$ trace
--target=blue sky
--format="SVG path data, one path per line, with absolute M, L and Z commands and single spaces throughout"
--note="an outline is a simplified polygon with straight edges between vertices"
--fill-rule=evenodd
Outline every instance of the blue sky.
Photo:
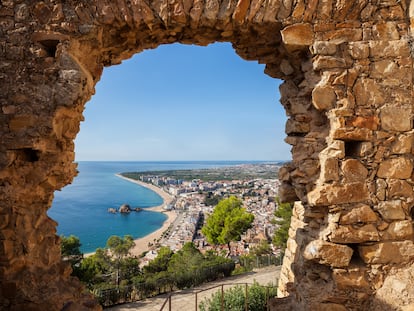
M 147 50 L 116 66 L 105 68 L 103 75 L 96 87 L 96 93 L 87 104 L 84 112 L 85 120 L 75 142 L 76 160 L 153 161 L 219 160 L 287 160 L 291 158 L 290 147 L 283 141 L 286 118 L 284 110 L 279 101 L 279 81 L 264 74 L 264 66 L 254 61 L 246 61 L 240 58 L 228 43 L 217 43 L 206 47 L 176 44 L 161 46 L 153 50 Z

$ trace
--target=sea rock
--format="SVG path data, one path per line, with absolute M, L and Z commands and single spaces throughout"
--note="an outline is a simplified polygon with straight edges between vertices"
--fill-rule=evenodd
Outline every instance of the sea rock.
M 119 208 L 119 212 L 122 213 L 129 213 L 131 212 L 131 208 L 129 204 L 124 204 Z

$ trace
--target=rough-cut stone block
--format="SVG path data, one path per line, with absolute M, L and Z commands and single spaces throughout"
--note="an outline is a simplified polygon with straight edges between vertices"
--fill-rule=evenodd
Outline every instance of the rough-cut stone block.
M 395 179 L 389 179 L 388 181 L 387 179 L 388 189 L 388 194 L 387 198 L 391 199 L 396 198 L 402 197 L 407 198 L 412 198 L 413 196 L 413 189 L 411 185 L 407 182 L 405 180 Z
M 323 182 L 335 181 L 339 180 L 339 169 L 338 160 L 335 158 L 329 157 L 331 158 L 324 157 L 320 159 L 321 170 L 319 180 Z
M 355 59 L 365 59 L 369 57 L 369 47 L 367 43 L 363 42 L 354 42 L 349 44 L 349 52 L 352 58 Z
M 290 135 L 291 134 L 297 134 L 308 133 L 310 130 L 310 124 L 307 122 L 300 122 L 295 120 L 289 119 L 286 123 L 285 130 L 286 134 Z
M 399 220 L 404 220 L 406 215 L 405 214 L 404 209 L 403 209 L 401 200 L 394 200 L 392 201 L 387 201 L 381 202 L 377 205 L 376 209 L 381 215 L 383 219 L 388 221 Z
M 233 20 L 234 20 L 239 23 L 242 23 L 246 15 L 250 5 L 251 0 L 239 0 L 237 3 L 236 8 L 233 14 Z
M 339 140 L 335 140 L 330 144 L 326 147 L 326 148 L 322 150 L 320 154 L 328 158 L 328 157 L 337 158 L 341 159 L 341 158 L 345 157 L 345 145 L 344 141 Z
M 375 116 L 358 116 L 351 118 L 347 121 L 347 125 L 360 128 L 366 128 L 372 130 L 377 130 L 378 128 L 379 122 L 379 118 Z
M 327 110 L 331 109 L 335 105 L 337 97 L 336 98 L 335 89 L 330 86 L 322 85 L 314 88 L 312 92 L 312 103 L 314 107 L 318 110 Z
M 382 235 L 382 239 L 387 240 L 412 240 L 413 236 L 413 222 L 410 220 L 405 220 L 403 221 L 396 221 L 391 223 L 386 230 Z
M 355 228 L 349 225 L 347 226 L 339 226 L 332 231 L 328 239 L 332 242 L 341 244 L 356 243 L 360 243 L 372 241 L 379 241 L 379 236 L 378 232 L 376 228 L 373 224 L 367 224 L 367 225 L 355 227 Z
M 414 259 L 414 246 L 413 241 L 407 241 L 385 242 L 366 246 L 362 245 L 358 247 L 359 253 L 364 262 L 370 264 L 384 264 L 397 263 L 407 262 Z
M 9 123 L 9 127 L 11 131 L 19 131 L 35 125 L 37 121 L 37 117 L 34 115 L 20 115 L 22 116 L 17 116 L 11 119 Z
M 326 41 L 317 41 L 312 45 L 311 49 L 310 49 L 313 54 L 326 55 L 333 55 L 336 53 L 337 49 L 337 45 L 333 43 Z
M 386 106 L 381 109 L 380 120 L 381 118 L 381 125 L 382 129 L 390 131 L 408 131 L 412 129 L 411 123 L 412 115 L 411 117 L 412 108 L 408 106 L 402 107 Z
M 283 43 L 290 49 L 301 49 L 305 47 L 309 47 L 313 43 L 314 37 L 314 33 L 311 25 L 307 23 L 300 23 L 289 26 L 285 28 L 281 31 L 282 39 Z
M 358 78 L 353 88 L 356 103 L 360 106 L 375 106 L 382 105 L 385 101 L 383 93 L 380 87 L 376 81 L 372 79 L 364 78 Z
M 368 175 L 368 171 L 365 167 L 359 160 L 353 159 L 349 159 L 344 161 L 343 160 L 341 168 L 344 178 L 346 182 L 353 182 L 362 181 L 366 180 L 366 179 Z
M 351 203 L 363 202 L 369 200 L 369 193 L 366 184 L 361 182 L 352 183 L 341 185 L 326 185 L 320 186 L 309 192 L 307 196 L 309 204 L 313 205 L 317 205 L 324 206 L 336 204 Z
M 350 141 L 348 140 L 357 141 L 368 141 L 372 140 L 373 136 L 373 135 L 372 131 L 366 128 L 361 128 L 348 127 L 344 128 L 333 128 L 331 129 L 333 138 L 339 140 L 343 140 Z
M 380 58 L 387 57 L 408 57 L 410 54 L 410 50 L 409 43 L 406 41 L 394 40 L 390 41 L 387 40 L 383 41 L 369 41 L 370 52 L 369 53 L 371 57 L 382 57 Z
M 414 135 L 413 137 L 412 133 L 407 135 L 398 135 L 391 148 L 391 152 L 395 154 L 399 154 L 410 153 L 412 152 Z
M 410 178 L 412 173 L 413 167 L 412 161 L 405 157 L 397 157 L 399 158 L 394 158 L 386 160 L 380 163 L 379 168 L 376 175 L 380 178 L 389 178 L 402 179 L 406 179 Z
M 316 56 L 314 60 L 313 65 L 314 70 L 334 69 L 337 68 L 347 68 L 348 66 L 345 60 L 344 59 L 339 57 L 318 55 L 319 56 Z
M 280 185 L 278 192 L 279 197 L 282 203 L 283 202 L 294 202 L 298 200 L 298 197 L 296 193 L 295 189 L 291 184 L 284 182 Z
M 361 289 L 365 289 L 369 288 L 369 284 L 366 277 L 366 270 L 351 270 L 351 271 L 340 269 L 334 269 L 333 274 L 332 274 L 335 284 L 338 289 L 354 289 L 356 288 Z
M 346 246 L 328 242 L 321 240 L 314 240 L 307 245 L 304 251 L 304 255 L 305 259 L 315 261 L 321 264 L 326 265 L 333 267 L 347 267 L 351 259 L 353 252 L 352 248 Z
M 386 22 L 384 23 L 378 23 L 373 26 L 373 34 L 375 39 L 385 40 L 389 41 L 401 39 L 396 25 L 394 22 Z
M 342 213 L 339 223 L 343 225 L 351 224 L 366 223 L 376 222 L 378 219 L 377 214 L 367 205 L 361 205 L 350 210 Z

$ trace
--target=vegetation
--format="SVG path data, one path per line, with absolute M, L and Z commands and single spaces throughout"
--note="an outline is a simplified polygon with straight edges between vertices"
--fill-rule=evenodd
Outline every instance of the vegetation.
M 202 283 L 215 280 L 222 277 L 230 276 L 235 267 L 235 263 L 231 260 L 217 255 L 212 252 L 208 252 L 204 255 L 191 243 L 186 243 L 181 250 L 174 253 L 167 247 L 162 247 L 159 251 L 157 257 L 141 270 L 139 266 L 139 259 L 128 255 L 134 244 L 132 236 L 119 237 L 113 236 L 108 239 L 105 248 L 98 248 L 95 253 L 80 260 L 73 268 L 73 275 L 79 277 L 95 295 L 102 305 L 110 305 L 124 301 L 132 300 L 131 296 L 138 298 L 147 297 L 174 290 L 192 287 Z M 69 249 L 75 249 L 68 253 L 78 253 L 75 247 L 69 248 L 68 245 L 80 245 L 79 239 L 74 237 L 69 240 L 65 238 L 62 244 L 62 254 Z
M 247 305 L 247 310 L 254 311 L 263 311 L 267 310 L 267 303 L 268 299 L 276 296 L 276 287 L 271 285 L 267 286 L 261 286 L 256 282 L 252 285 L 248 286 L 247 297 L 246 296 L 246 290 L 245 286 L 236 286 L 225 291 L 224 292 L 223 300 L 221 291 L 217 291 L 212 297 L 201 302 L 199 305 L 200 311 L 222 311 L 222 301 L 224 305 L 224 310 L 241 311 L 246 310 L 246 303 Z
M 202 232 L 205 236 L 208 242 L 215 245 L 222 244 L 227 244 L 230 253 L 230 241 L 240 241 L 242 235 L 247 229 L 251 228 L 254 219 L 254 215 L 247 212 L 245 208 L 243 208 L 243 202 L 234 196 L 230 196 L 230 197 L 219 202 L 211 215 L 207 218 L 206 223 L 202 228 Z
M 112 255 L 115 259 L 116 265 L 116 283 L 119 287 L 120 278 L 121 278 L 120 274 L 121 266 L 128 266 L 128 263 L 123 259 L 128 255 L 130 251 L 135 245 L 132 235 L 125 235 L 124 238 L 117 236 L 111 236 L 107 241 L 106 245 Z
M 218 195 L 214 195 L 212 192 L 208 192 L 205 197 L 205 198 L 204 202 L 206 206 L 216 206 L 222 198 L 222 197 Z
M 233 180 L 242 179 L 253 179 L 257 178 L 270 179 L 276 179 L 280 163 L 259 163 L 257 164 L 243 165 L 226 167 L 203 169 L 179 170 L 152 171 L 138 172 L 130 172 L 122 173 L 123 176 L 134 179 L 140 179 L 140 176 L 147 176 L 149 175 L 163 177 L 168 177 L 179 180 L 190 181 L 196 179 L 200 179 L 207 182 L 210 181 Z
M 63 235 L 61 235 L 61 253 L 62 257 L 79 256 L 82 254 L 80 250 L 81 245 L 80 240 L 79 238 L 73 235 L 68 236 L 70 237 L 66 237 Z
M 216 255 L 211 252 L 204 255 L 195 247 L 193 243 L 188 242 L 178 251 L 174 253 L 167 247 L 161 248 L 157 257 L 144 268 L 144 273 L 141 277 L 134 280 L 139 283 L 139 287 L 147 288 L 151 288 L 152 284 L 162 284 L 164 287 L 181 289 L 195 286 L 207 281 L 211 281 L 224 276 L 230 276 L 235 266 L 233 261 Z
M 278 208 L 274 214 L 276 218 L 273 221 L 274 224 L 278 225 L 278 229 L 276 230 L 272 241 L 274 246 L 278 247 L 283 250 L 287 247 L 288 234 L 292 213 L 292 205 L 289 203 L 281 203 L 277 199 L 278 204 Z

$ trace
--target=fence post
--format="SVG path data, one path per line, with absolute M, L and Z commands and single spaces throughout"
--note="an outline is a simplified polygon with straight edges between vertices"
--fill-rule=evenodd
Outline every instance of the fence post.
M 269 292 L 269 287 L 266 287 L 266 310 L 269 311 L 269 301 L 270 297 Z
M 173 310 L 172 309 L 171 306 L 172 308 L 171 303 L 171 299 L 172 295 L 170 295 L 169 298 L 169 311 Z
M 197 300 L 198 296 L 198 294 L 196 291 L 195 296 L 195 311 L 199 310 L 198 309 L 198 298 Z
M 245 311 L 248 311 L 248 285 L 249 284 L 245 283 Z
M 222 284 L 221 287 L 221 311 L 224 311 L 224 284 Z

